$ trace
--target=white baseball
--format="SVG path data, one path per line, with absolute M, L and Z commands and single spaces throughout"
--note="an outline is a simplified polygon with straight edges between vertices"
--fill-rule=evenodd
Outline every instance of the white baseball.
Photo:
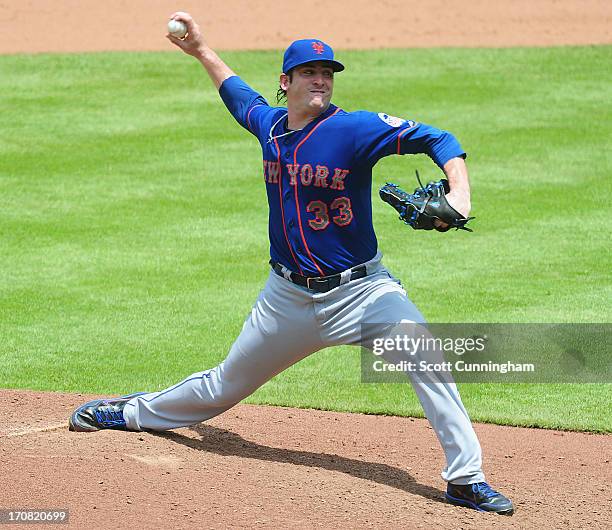
M 182 22 L 178 20 L 172 20 L 168 21 L 168 32 L 172 35 L 178 38 L 182 38 L 186 35 L 187 31 L 186 25 Z

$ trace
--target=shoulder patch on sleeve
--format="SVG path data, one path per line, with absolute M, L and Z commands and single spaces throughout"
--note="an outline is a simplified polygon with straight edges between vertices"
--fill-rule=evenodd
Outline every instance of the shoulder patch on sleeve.
M 384 122 L 390 126 L 393 127 L 400 127 L 407 121 L 403 119 L 398 117 L 391 116 L 385 113 L 378 113 L 378 117 Z

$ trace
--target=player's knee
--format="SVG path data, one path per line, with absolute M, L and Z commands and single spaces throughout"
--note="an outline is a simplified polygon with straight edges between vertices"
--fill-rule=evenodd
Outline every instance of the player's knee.
M 254 391 L 245 385 L 227 384 L 223 384 L 211 389 L 211 396 L 214 407 L 229 407 L 235 405 Z

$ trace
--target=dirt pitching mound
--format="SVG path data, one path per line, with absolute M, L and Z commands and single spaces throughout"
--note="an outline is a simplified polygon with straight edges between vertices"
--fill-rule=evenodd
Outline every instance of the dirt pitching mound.
M 0 390 L 0 444 L 2 508 L 69 508 L 70 527 L 130 528 L 210 527 L 327 528 L 562 528 L 608 528 L 609 516 L 606 506 L 612 497 L 609 436 L 483 425 L 474 426 L 483 446 L 487 479 L 514 500 L 518 510 L 513 517 L 484 514 L 446 504 L 443 499 L 444 484 L 439 475 L 445 461 L 434 434 L 426 420 L 242 405 L 207 423 L 162 434 L 107 431 L 77 434 L 67 430 L 67 419 L 73 408 L 93 396 Z

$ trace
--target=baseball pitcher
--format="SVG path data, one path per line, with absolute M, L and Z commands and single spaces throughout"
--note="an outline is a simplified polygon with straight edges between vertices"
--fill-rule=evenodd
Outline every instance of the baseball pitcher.
M 68 426 L 75 431 L 118 429 L 132 431 L 174 429 L 205 421 L 228 410 L 277 374 L 320 349 L 341 344 L 360 345 L 370 349 L 374 338 L 386 335 L 396 323 L 425 324 L 425 320 L 399 282 L 383 265 L 372 223 L 372 169 L 383 156 L 426 153 L 443 172 L 446 179 L 421 187 L 412 196 L 391 185 L 381 190 L 381 196 L 398 210 L 403 220 L 416 229 L 465 228 L 470 210 L 470 190 L 464 152 L 454 135 L 432 126 L 378 112 L 348 112 L 331 103 L 336 74 L 345 69 L 328 44 L 316 38 L 293 41 L 284 54 L 277 98 L 287 106 L 273 106 L 230 69 L 206 43 L 198 25 L 188 13 L 176 12 L 171 18 L 186 24 L 187 34 L 181 38 L 168 34 L 167 39 L 202 64 L 234 119 L 260 142 L 263 160 L 262 173 L 269 209 L 270 274 L 228 355 L 218 366 L 193 374 L 166 390 L 88 402 L 71 415 Z M 426 378 L 410 375 L 411 383 L 446 455 L 446 464 L 441 476 L 447 483 L 446 499 L 451 503 L 489 512 L 513 514 L 513 502 L 487 484 L 483 473 L 480 445 L 454 383 L 436 379 L 435 373 Z

